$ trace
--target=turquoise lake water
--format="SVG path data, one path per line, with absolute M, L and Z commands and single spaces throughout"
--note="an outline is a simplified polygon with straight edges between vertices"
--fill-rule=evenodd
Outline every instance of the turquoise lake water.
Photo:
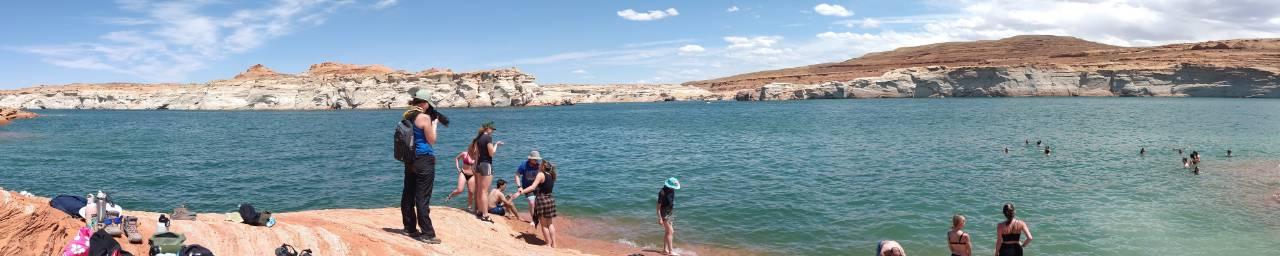
M 562 215 L 605 222 L 619 228 L 598 237 L 660 246 L 661 232 L 654 219 L 654 198 L 665 177 L 678 176 L 686 187 L 677 194 L 677 241 L 784 255 L 871 255 L 878 239 L 899 240 L 911 255 L 946 255 L 945 235 L 953 213 L 967 214 L 976 255 L 990 255 L 1002 203 L 1014 202 L 1036 239 L 1026 252 L 1037 255 L 1280 255 L 1280 205 L 1269 196 L 1280 188 L 1280 100 L 1247 99 L 1133 98 L 985 98 L 971 99 L 822 100 L 779 102 L 702 102 L 580 105 L 564 107 L 443 110 L 456 122 L 439 136 L 441 156 L 433 204 L 439 204 L 457 182 L 451 159 L 471 139 L 481 121 L 494 120 L 499 128 L 494 139 L 506 141 L 495 161 L 496 178 L 509 179 L 528 151 L 535 148 L 561 168 L 556 197 Z M 232 212 L 240 201 L 277 211 L 335 208 L 376 208 L 397 206 L 403 170 L 390 156 L 391 129 L 401 111 L 229 111 L 221 112 L 40 110 L 44 116 L 0 127 L 0 186 L 47 196 L 107 190 L 126 208 L 163 212 L 184 201 L 196 212 Z M 1182 168 L 1175 147 L 1201 151 L 1204 162 L 1199 176 Z M 1042 140 L 1055 150 L 1048 158 L 1022 140 Z M 1230 148 L 1238 157 L 1223 157 Z M 461 199 L 446 204 L 461 207 Z M 1143 145 L 1148 155 L 1137 155 Z

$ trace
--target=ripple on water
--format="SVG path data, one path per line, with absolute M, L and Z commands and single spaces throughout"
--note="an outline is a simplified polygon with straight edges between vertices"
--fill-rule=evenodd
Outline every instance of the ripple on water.
M 479 123 L 493 119 L 500 127 L 495 139 L 506 141 L 495 162 L 496 178 L 509 179 L 527 151 L 536 149 L 560 167 L 561 179 L 557 184 L 558 207 L 568 216 L 597 218 L 619 228 L 595 236 L 659 245 L 662 233 L 654 222 L 653 203 L 663 180 L 674 175 L 684 181 L 677 200 L 679 241 L 792 255 L 869 254 L 879 239 L 898 239 L 914 255 L 946 255 L 945 238 L 951 214 L 966 214 L 977 252 L 992 251 L 994 224 L 1003 220 L 999 206 L 1006 201 L 1019 205 L 1019 216 L 1031 224 L 1037 239 L 1027 253 L 1047 255 L 1129 255 L 1280 254 L 1280 221 L 1272 217 L 1280 205 L 1268 196 L 1280 191 L 1280 172 L 1270 157 L 1280 153 L 1280 102 L 1272 100 L 1176 99 L 1015 98 L 1011 99 L 920 99 L 726 103 L 600 104 L 562 108 L 446 109 L 455 126 L 441 128 L 435 202 L 457 185 L 450 158 L 466 146 Z M 0 186 L 23 189 L 46 195 L 111 190 L 126 207 L 165 212 L 183 201 L 199 212 L 232 212 L 241 201 L 272 210 L 391 207 L 398 203 L 404 170 L 387 152 L 390 123 L 399 111 L 243 112 L 39 111 L 50 118 L 30 119 L 0 129 Z M 1196 176 L 1179 167 L 1175 146 L 1204 153 L 1203 174 Z M 1023 145 L 1023 139 L 1041 140 L 1055 150 L 1046 158 L 1035 145 Z M 1229 159 L 1220 156 L 1229 147 L 1241 156 Z M 1145 145 L 1149 153 L 1141 158 L 1136 151 Z M 443 205 L 461 206 L 461 200 L 454 200 Z

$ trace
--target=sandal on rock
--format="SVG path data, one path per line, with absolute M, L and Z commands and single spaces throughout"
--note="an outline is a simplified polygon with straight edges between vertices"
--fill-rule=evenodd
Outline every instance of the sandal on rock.
M 124 233 L 121 226 L 122 219 L 119 213 L 115 212 L 109 212 L 105 215 L 107 216 L 104 222 L 105 225 L 103 229 L 107 233 L 112 236 L 120 236 Z

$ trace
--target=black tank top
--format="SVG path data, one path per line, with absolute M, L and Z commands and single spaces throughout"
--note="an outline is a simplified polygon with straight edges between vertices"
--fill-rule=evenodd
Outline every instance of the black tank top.
M 549 174 L 544 172 L 544 180 L 538 187 L 538 191 L 535 193 L 544 194 L 553 194 L 554 185 L 556 178 Z

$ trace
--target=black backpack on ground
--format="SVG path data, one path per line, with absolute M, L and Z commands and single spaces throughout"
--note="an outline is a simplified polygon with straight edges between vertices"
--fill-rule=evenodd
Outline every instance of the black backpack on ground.
M 251 204 L 245 203 L 241 204 L 238 212 L 242 219 L 244 224 L 247 224 L 255 226 L 262 226 L 266 225 L 271 216 L 272 213 L 268 211 L 258 212 Z
M 397 125 L 395 129 L 393 149 L 395 159 L 405 163 L 409 163 L 412 162 L 416 155 L 414 144 L 414 125 L 412 119 L 421 113 L 417 111 L 410 111 L 407 116 L 407 118 L 403 118 Z
M 208 249 L 202 246 L 197 244 L 192 244 L 194 245 L 184 246 L 178 256 L 214 256 L 214 254 Z
M 112 235 L 103 230 L 99 230 L 92 234 L 89 240 L 89 256 L 133 256 L 133 254 L 123 250 L 119 243 L 115 241 Z

